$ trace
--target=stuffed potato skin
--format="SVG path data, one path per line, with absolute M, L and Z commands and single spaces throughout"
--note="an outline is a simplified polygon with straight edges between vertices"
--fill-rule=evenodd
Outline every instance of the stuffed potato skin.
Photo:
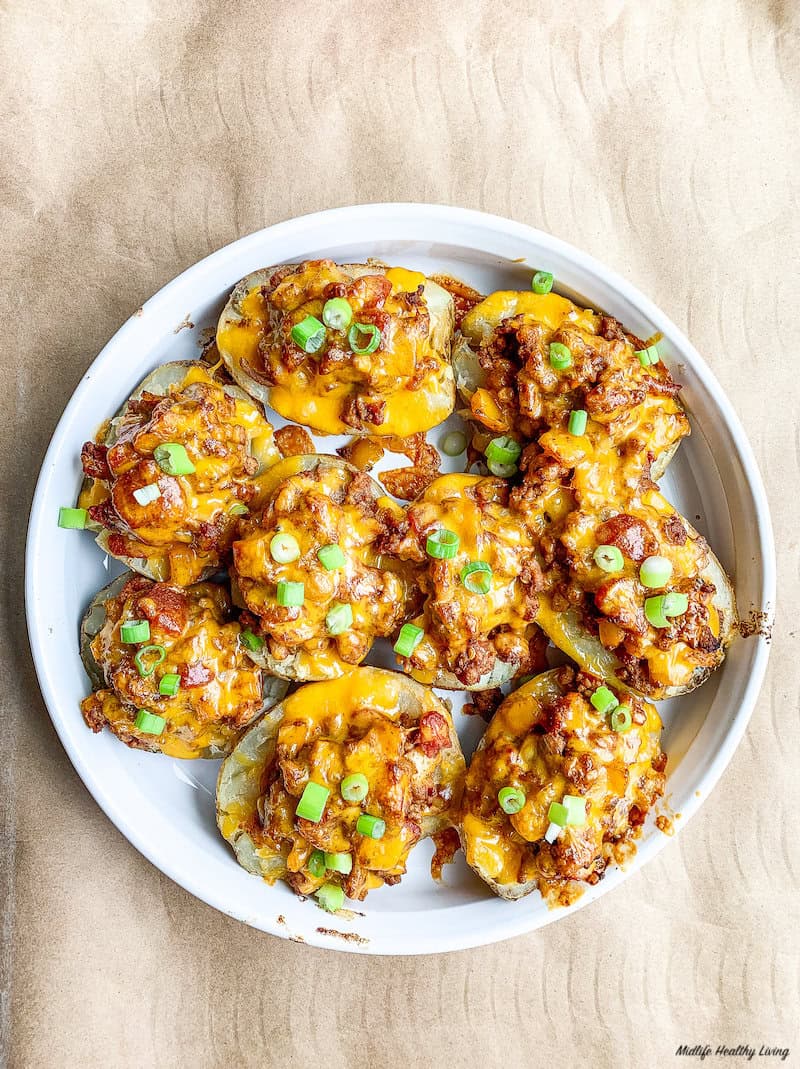
M 583 439 L 585 460 L 591 462 L 586 484 L 596 485 L 598 474 L 606 479 L 613 468 L 620 484 L 635 490 L 643 473 L 659 479 L 681 441 L 691 430 L 677 395 L 680 388 L 662 362 L 644 368 L 634 352 L 645 348 L 645 343 L 624 331 L 616 319 L 589 311 L 554 293 L 499 291 L 486 297 L 463 317 L 453 356 L 458 388 L 476 425 L 479 449 L 482 439 L 509 432 L 523 442 L 538 440 L 547 449 L 549 436 L 563 446 L 574 446 L 566 436 L 570 411 L 586 410 L 589 421 Z M 570 348 L 571 364 L 560 371 L 550 364 L 549 347 L 552 342 Z
M 405 521 L 395 531 L 388 546 L 394 555 L 418 567 L 417 579 L 424 599 L 422 612 L 411 622 L 425 633 L 409 657 L 398 657 L 402 669 L 425 684 L 451 689 L 483 690 L 495 688 L 519 675 L 543 668 L 545 641 L 534 621 L 538 608 L 537 592 L 543 579 L 533 536 L 522 515 L 509 508 L 509 486 L 504 480 L 463 474 L 441 476 L 408 508 Z M 460 541 L 454 558 L 434 559 L 426 551 L 427 537 L 442 529 L 455 533 Z M 463 579 L 464 567 L 477 560 L 491 569 L 491 579 L 485 592 L 470 590 Z
M 624 734 L 611 729 L 608 716 L 597 711 L 588 700 L 603 680 L 567 667 L 544 672 L 507 697 L 495 714 L 471 760 L 465 782 L 460 831 L 467 862 L 498 896 L 512 900 L 539 890 L 549 906 L 570 905 L 586 887 L 602 878 L 609 863 L 623 863 L 631 857 L 647 813 L 664 791 L 666 756 L 660 749 L 661 722 L 653 705 L 617 687 L 615 697 L 631 709 L 631 726 Z M 552 803 L 561 803 L 566 794 L 584 800 L 585 824 L 564 827 L 553 842 L 546 841 Z M 497 794 L 506 786 L 523 791 L 524 806 L 510 816 L 501 807 Z
M 244 868 L 271 883 L 284 878 L 299 895 L 311 894 L 327 881 L 340 882 L 348 898 L 362 900 L 372 888 L 397 883 L 405 870 L 409 852 L 419 840 L 453 826 L 458 816 L 465 765 L 450 713 L 431 691 L 399 674 L 374 668 L 358 668 L 341 679 L 303 685 L 249 730 L 220 769 L 217 791 L 217 825 Z M 295 809 L 309 779 L 330 791 L 321 820 L 314 822 L 297 817 Z M 353 869 L 348 873 L 313 873 L 308 864 L 313 850 L 350 855 Z M 340 792 L 343 777 L 360 773 L 367 778 L 368 792 L 360 802 L 346 801 Z M 364 812 L 384 820 L 386 828 L 382 837 L 374 840 L 356 831 L 357 820 Z
M 286 418 L 324 433 L 357 433 L 406 436 L 435 427 L 452 412 L 455 402 L 455 388 L 450 356 L 454 316 L 452 296 L 422 274 L 376 264 L 337 265 L 328 259 L 262 269 L 239 281 L 219 321 L 216 345 L 231 375 L 252 396 L 269 405 Z M 321 323 L 325 302 L 333 297 L 348 302 L 354 322 L 379 328 L 381 340 L 375 352 L 353 352 L 347 329 L 326 328 L 324 344 L 313 352 L 306 352 L 292 339 L 291 329 L 310 315 Z
M 144 379 L 112 421 L 99 431 L 98 440 L 84 444 L 81 457 L 86 478 L 78 503 L 87 510 L 100 548 L 143 575 L 185 586 L 214 574 L 220 567 L 232 541 L 236 525 L 236 513 L 258 502 L 260 475 L 279 458 L 271 427 L 250 397 L 235 386 L 217 381 L 204 364 L 191 362 L 176 362 L 159 367 Z M 156 462 L 156 448 L 169 442 L 184 448 L 195 471 L 188 474 L 170 475 Z M 144 503 L 137 498 L 145 488 L 157 488 L 157 497 Z
M 238 539 L 234 542 L 231 574 L 237 599 L 248 610 L 243 618 L 261 643 L 250 655 L 271 673 L 298 681 L 329 679 L 349 671 L 367 655 L 375 637 L 390 635 L 405 617 L 413 585 L 407 581 L 409 568 L 383 555 L 383 542 L 402 516 L 402 511 L 369 476 L 337 458 L 321 455 L 289 457 L 270 470 L 265 486 L 264 508 L 241 522 Z M 300 551 L 296 559 L 282 563 L 273 558 L 271 544 L 277 534 L 293 537 Z M 303 605 L 286 607 L 277 604 L 278 582 L 303 583 Z M 340 633 L 331 635 L 327 615 L 336 604 L 349 606 L 353 621 Z M 318 556 L 323 546 L 338 546 L 345 558 L 342 567 L 327 569 Z
M 81 655 L 94 692 L 80 704 L 87 726 L 97 733 L 106 726 L 128 746 L 181 758 L 216 758 L 228 752 L 243 729 L 265 710 L 281 699 L 289 686 L 284 681 L 265 677 L 245 655 L 239 640 L 241 629 L 235 620 L 228 593 L 221 585 L 204 582 L 182 589 L 128 572 L 114 580 L 94 597 L 81 625 Z M 138 643 L 122 642 L 121 626 L 130 619 L 148 621 L 148 639 Z M 161 734 L 144 733 L 136 727 L 137 713 L 142 709 L 165 720 Z M 174 696 L 160 694 L 159 683 L 167 674 L 179 676 L 180 684 Z M 143 667 L 141 671 L 135 659 L 144 650 Z M 150 664 L 161 655 L 162 659 L 150 669 Z

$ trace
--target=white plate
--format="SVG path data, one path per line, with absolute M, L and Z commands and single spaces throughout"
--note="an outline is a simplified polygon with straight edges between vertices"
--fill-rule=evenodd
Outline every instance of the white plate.
M 773 611 L 775 580 L 774 548 L 767 503 L 755 460 L 737 417 L 706 364 L 678 329 L 634 287 L 585 254 L 539 231 L 499 217 L 443 206 L 392 204 L 337 209 L 282 223 L 242 239 L 199 262 L 161 290 L 117 332 L 87 371 L 61 418 L 44 461 L 32 507 L 27 544 L 26 599 L 30 639 L 42 691 L 57 732 L 84 783 L 113 822 L 149 860 L 186 889 L 213 906 L 259 929 L 326 947 L 360 952 L 406 954 L 444 951 L 499 941 L 565 916 L 571 910 L 549 911 L 537 894 L 513 903 L 494 898 L 459 859 L 439 886 L 428 875 L 432 845 L 423 842 L 412 854 L 408 873 L 399 886 L 372 892 L 353 922 L 331 917 L 281 884 L 271 888 L 239 867 L 215 828 L 213 798 L 217 762 L 182 762 L 128 749 L 107 732 L 94 736 L 84 725 L 77 705 L 89 689 L 77 651 L 79 619 L 91 596 L 119 569 L 105 561 L 88 532 L 62 531 L 56 525 L 59 504 L 72 504 L 80 483 L 79 447 L 151 368 L 168 360 L 197 357 L 202 329 L 213 326 L 230 289 L 240 277 L 261 266 L 324 256 L 351 263 L 371 256 L 426 272 L 448 272 L 486 292 L 499 288 L 528 288 L 532 269 L 551 269 L 561 292 L 613 315 L 641 338 L 660 330 L 667 363 L 682 382 L 694 433 L 682 445 L 663 483 L 666 494 L 707 537 L 735 581 L 741 614 Z M 666 725 L 664 745 L 669 755 L 667 796 L 679 830 L 707 797 L 743 734 L 762 682 L 768 654 L 767 640 L 758 636 L 736 641 L 722 669 L 693 695 L 661 705 Z M 579 908 L 618 885 L 669 841 L 650 821 L 628 873 L 614 869 L 571 908 Z M 479 718 L 456 715 L 466 751 L 472 750 L 483 725 Z M 321 451 L 332 451 L 339 439 L 319 439 Z M 345 941 L 329 929 L 360 937 Z

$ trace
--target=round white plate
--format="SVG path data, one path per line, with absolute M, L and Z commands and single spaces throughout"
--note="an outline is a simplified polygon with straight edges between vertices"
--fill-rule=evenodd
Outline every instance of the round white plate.
M 773 610 L 775 581 L 774 551 L 768 507 L 759 473 L 739 420 L 708 367 L 680 331 L 633 286 L 585 254 L 541 232 L 506 219 L 441 205 L 385 204 L 337 209 L 285 222 L 239 240 L 190 268 L 149 300 L 111 339 L 82 379 L 59 422 L 43 464 L 32 507 L 27 543 L 26 600 L 30 639 L 42 692 L 59 737 L 88 789 L 116 826 L 154 865 L 205 902 L 259 929 L 326 947 L 368 953 L 416 954 L 464 948 L 507 938 L 565 916 L 571 910 L 549 911 L 537 894 L 513 903 L 494 898 L 459 858 L 438 885 L 428 876 L 432 845 L 424 842 L 412 853 L 408 873 L 399 886 L 372 892 L 353 921 L 332 917 L 279 884 L 271 888 L 239 867 L 215 827 L 213 797 L 217 762 L 173 760 L 128 749 L 107 732 L 94 736 L 83 724 L 78 705 L 89 689 L 77 651 L 79 620 L 91 597 L 119 568 L 103 558 L 89 533 L 58 529 L 58 506 L 72 504 L 80 483 L 79 449 L 149 370 L 164 361 L 196 357 L 236 280 L 256 268 L 318 256 L 351 263 L 373 257 L 430 273 L 451 273 L 485 292 L 500 288 L 528 288 L 532 270 L 544 268 L 555 273 L 559 292 L 615 316 L 640 337 L 662 332 L 664 357 L 683 388 L 693 427 L 662 483 L 666 494 L 708 539 L 734 580 L 742 616 Z M 767 640 L 759 635 L 736 641 L 722 669 L 695 694 L 662 705 L 668 761 L 668 799 L 679 830 L 709 794 L 741 738 L 761 686 L 768 654 Z M 618 885 L 669 841 L 650 821 L 628 872 L 614 869 L 571 908 L 579 908 Z M 484 725 L 479 718 L 462 716 L 458 699 L 456 717 L 466 752 L 471 752 Z M 319 450 L 331 452 L 342 440 L 321 438 Z M 385 646 L 370 661 L 390 664 Z M 444 432 L 437 428 L 428 437 L 437 444 Z

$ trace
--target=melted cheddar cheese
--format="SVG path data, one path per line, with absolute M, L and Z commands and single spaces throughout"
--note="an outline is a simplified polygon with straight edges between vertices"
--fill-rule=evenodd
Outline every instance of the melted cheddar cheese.
M 248 786 L 233 797 L 225 796 L 219 815 L 220 831 L 231 842 L 244 832 L 249 838 L 261 872 L 270 882 L 284 877 L 299 894 L 311 894 L 328 880 L 341 881 L 348 898 L 362 899 L 370 889 L 398 881 L 405 870 L 409 851 L 421 838 L 454 822 L 462 788 L 464 764 L 449 712 L 431 692 L 418 688 L 399 675 L 367 667 L 335 680 L 303 686 L 285 700 L 271 751 L 248 756 L 247 738 L 231 757 L 235 776 L 244 776 Z M 321 819 L 317 823 L 298 818 L 294 811 L 309 780 L 330 790 Z M 313 874 L 307 865 L 313 850 L 351 855 L 352 872 Z M 341 780 L 358 772 L 366 777 L 369 791 L 361 802 L 348 802 L 341 796 Z M 386 832 L 377 840 L 359 834 L 355 825 L 363 812 L 383 819 Z M 224 766 L 221 781 L 229 774 Z
M 182 382 L 169 388 L 165 396 L 146 392 L 127 404 L 112 426 L 110 436 L 103 435 L 107 474 L 86 484 L 78 502 L 103 529 L 107 551 L 154 577 L 186 586 L 219 566 L 233 539 L 237 508 L 258 503 L 260 475 L 279 458 L 271 429 L 257 405 L 239 391 L 227 392 L 200 363 L 189 368 Z M 155 449 L 166 442 L 183 445 L 195 469 L 192 474 L 176 476 L 165 474 L 153 458 Z M 142 505 L 134 494 L 145 486 L 158 486 L 159 497 Z
M 578 675 L 569 669 L 557 669 L 542 674 L 509 696 L 497 710 L 467 771 L 462 814 L 462 838 L 468 864 L 502 892 L 527 893 L 537 887 L 550 906 L 568 904 L 580 894 L 586 882 L 597 883 L 611 861 L 624 862 L 634 851 L 633 840 L 639 836 L 644 816 L 664 790 L 664 759 L 659 743 L 661 723 L 654 706 L 619 689 L 615 696 L 630 707 L 633 723 L 623 735 L 611 730 L 607 718 L 596 711 L 587 698 L 602 680 Z M 585 799 L 586 824 L 566 826 L 553 844 L 545 842 L 551 803 L 561 803 L 566 794 Z M 504 787 L 516 787 L 526 796 L 523 808 L 508 816 L 499 805 L 498 792 Z
M 276 272 L 266 284 L 256 284 L 222 314 L 217 335 L 217 345 L 237 380 L 269 384 L 269 404 L 285 418 L 325 433 L 351 433 L 356 430 L 374 434 L 406 436 L 438 425 L 453 411 L 455 396 L 453 374 L 449 359 L 453 309 L 450 295 L 421 274 L 399 268 L 353 271 L 321 259 Z M 291 328 L 310 315 L 321 322 L 324 303 L 331 297 L 345 298 L 353 312 L 353 322 L 377 326 L 381 340 L 376 352 L 361 354 L 352 351 L 347 332 L 327 328 L 324 345 L 314 353 L 304 353 L 291 338 Z
M 173 757 L 186 758 L 217 756 L 228 751 L 240 731 L 263 709 L 260 672 L 245 655 L 239 643 L 240 626 L 231 618 L 231 607 L 227 593 L 219 584 L 201 583 L 181 589 L 137 577 L 128 582 L 119 595 L 105 601 L 105 623 L 91 642 L 91 652 L 107 684 L 81 703 L 86 721 L 96 731 L 107 725 L 121 740 L 134 747 L 156 750 Z M 136 619 L 150 622 L 150 638 L 139 644 L 123 643 L 119 632 L 124 622 Z M 140 708 L 162 717 L 166 722 L 161 735 L 145 734 L 135 727 L 135 719 Z M 162 647 L 165 656 L 148 675 L 142 675 L 135 662 L 136 655 L 147 646 Z M 182 680 L 175 696 L 161 696 L 158 683 L 165 674 L 178 674 Z M 142 662 L 149 668 L 155 651 L 150 651 Z
M 341 674 L 365 658 L 376 636 L 390 635 L 404 611 L 408 595 L 403 577 L 386 568 L 377 547 L 384 532 L 383 515 L 402 515 L 402 510 L 383 494 L 368 476 L 330 458 L 308 469 L 307 458 L 290 458 L 271 470 L 268 481 L 269 497 L 262 511 L 242 523 L 239 539 L 234 543 L 232 574 L 248 610 L 258 619 L 255 628 L 265 637 L 273 659 L 291 665 L 291 677 L 303 679 L 325 679 Z M 301 555 L 289 563 L 278 563 L 270 553 L 271 540 L 279 533 L 292 536 L 298 543 Z M 301 607 L 279 607 L 276 598 L 279 581 L 300 582 L 304 587 L 304 601 Z M 339 635 L 330 635 L 325 618 L 335 604 L 348 604 L 352 612 L 352 625 Z M 328 571 L 317 558 L 320 548 L 338 544 L 346 559 L 343 567 Z
M 435 480 L 408 511 L 409 536 L 396 553 L 402 558 L 418 561 L 422 566 L 418 581 L 425 598 L 423 613 L 413 621 L 425 634 L 409 658 L 400 658 L 400 663 L 413 677 L 424 683 L 440 681 L 442 672 L 455 675 L 462 684 L 473 685 L 496 669 L 498 660 L 506 664 L 505 678 L 530 670 L 531 643 L 537 630 L 533 623 L 537 602 L 525 580 L 527 566 L 538 570 L 532 535 L 522 517 L 508 509 L 508 489 L 502 480 L 454 473 Z M 459 540 L 457 554 L 451 559 L 432 559 L 425 551 L 427 537 L 440 528 L 457 533 Z M 487 594 L 471 592 L 460 578 L 465 566 L 478 560 L 491 567 L 491 580 Z

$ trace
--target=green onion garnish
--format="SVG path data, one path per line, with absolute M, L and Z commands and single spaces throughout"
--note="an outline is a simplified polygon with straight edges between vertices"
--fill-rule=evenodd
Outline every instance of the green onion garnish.
M 506 786 L 500 789 L 497 796 L 500 807 L 507 814 L 512 815 L 518 813 L 524 806 L 526 799 L 524 792 L 518 788 Z
M 297 559 L 300 555 L 300 546 L 296 539 L 290 534 L 282 533 L 278 533 L 271 539 L 269 548 L 270 554 L 275 561 L 279 563 L 288 563 Z
M 137 713 L 134 723 L 136 728 L 143 734 L 160 735 L 165 727 L 166 722 L 165 718 L 151 713 L 144 709 L 140 709 Z
M 339 884 L 328 882 L 320 887 L 316 893 L 316 897 L 319 904 L 326 912 L 335 913 L 341 909 L 345 898 L 343 889 Z
M 593 556 L 594 563 L 604 571 L 610 573 L 621 571 L 624 566 L 624 559 L 621 551 L 617 546 L 604 544 L 598 546 L 595 550 Z
M 395 653 L 401 657 L 409 657 L 422 640 L 424 633 L 423 629 L 409 623 L 405 623 L 401 628 L 396 642 L 393 648 Z
M 353 802 L 360 802 L 367 796 L 369 789 L 369 784 L 366 776 L 362 773 L 355 773 L 345 777 L 340 784 L 340 791 L 342 796 L 346 801 Z
M 257 652 L 262 649 L 265 644 L 265 640 L 261 636 L 257 635 L 248 629 L 241 632 L 239 636 L 239 643 L 251 652 Z
M 180 688 L 180 675 L 172 673 L 166 673 L 161 678 L 159 682 L 159 694 L 163 696 L 175 696 L 178 692 Z
M 142 647 L 136 654 L 134 658 L 134 662 L 141 677 L 147 677 L 153 674 L 156 667 L 163 662 L 166 656 L 166 650 L 164 646 L 159 644 L 153 644 Z
M 352 871 L 353 863 L 352 855 L 344 852 L 325 852 L 324 857 L 325 865 L 326 869 L 346 875 Z
M 568 428 L 569 433 L 575 436 L 580 436 L 585 433 L 587 425 L 588 416 L 586 410 L 572 410 L 569 415 Z
M 557 840 L 563 831 L 563 826 L 551 821 L 546 831 L 544 838 L 547 843 L 552 844 Z
M 344 552 L 338 544 L 330 544 L 319 548 L 317 555 L 318 559 L 325 569 L 329 571 L 343 568 L 346 563 L 346 558 Z
M 460 538 L 457 533 L 441 527 L 430 534 L 426 540 L 426 551 L 429 556 L 435 559 L 453 559 L 457 554 L 460 542 Z
M 290 335 L 293 342 L 302 350 L 307 353 L 317 352 L 324 344 L 326 336 L 325 325 L 313 316 L 307 315 L 304 319 L 291 328 Z
M 157 483 L 152 483 L 136 489 L 132 492 L 134 498 L 140 506 L 145 506 L 155 501 L 161 496 L 161 492 Z
M 462 569 L 460 579 L 465 588 L 471 593 L 485 595 L 489 593 L 492 583 L 492 570 L 490 565 L 483 561 L 472 561 Z
M 304 583 L 282 580 L 277 583 L 276 595 L 278 604 L 283 607 L 298 607 L 304 605 Z
M 567 808 L 561 803 L 551 802 L 548 812 L 548 820 L 552 823 L 562 828 L 566 826 L 568 818 Z
M 87 509 L 81 508 L 59 507 L 58 526 L 64 529 L 85 529 L 88 515 Z
M 244 503 L 238 502 L 231 506 L 229 511 L 230 515 L 239 516 L 244 516 L 249 514 L 249 508 Z
M 663 609 L 664 615 L 668 617 L 674 617 L 682 615 L 688 610 L 688 598 L 687 594 L 679 592 L 670 592 L 664 596 Z
M 631 707 L 627 704 L 621 704 L 611 712 L 610 724 L 613 730 L 618 733 L 623 734 L 630 730 L 632 723 L 632 716 Z
M 341 634 L 349 629 L 353 623 L 353 613 L 351 605 L 347 603 L 334 602 L 328 611 L 325 620 L 328 633 L 333 636 Z
M 569 347 L 561 343 L 554 342 L 549 344 L 549 360 L 552 367 L 556 370 L 564 370 L 572 365 L 572 353 Z
M 322 817 L 330 792 L 329 788 L 309 780 L 305 787 L 296 808 L 296 816 L 313 823 L 318 823 Z
M 590 697 L 590 703 L 602 716 L 619 706 L 619 701 L 609 688 L 601 686 L 594 691 Z
M 639 575 L 640 581 L 646 588 L 660 588 L 666 586 L 671 577 L 673 569 L 671 561 L 665 557 L 656 555 L 646 558 L 641 565 Z
M 381 341 L 381 332 L 377 327 L 371 324 L 353 323 L 348 333 L 348 342 L 353 353 L 360 355 L 368 354 L 377 350 Z M 360 343 L 363 338 L 369 339 L 364 346 Z
M 363 836 L 375 840 L 381 839 L 385 833 L 386 829 L 385 821 L 381 818 L 370 814 L 361 814 L 358 819 L 356 825 L 356 831 Z
M 122 624 L 120 630 L 120 637 L 122 642 L 126 644 L 132 644 L 146 642 L 150 639 L 150 623 L 146 620 L 131 620 Z
M 500 478 L 509 478 L 516 474 L 519 468 L 514 464 L 504 464 L 491 460 L 487 460 L 487 467 L 492 474 Z
M 532 282 L 532 289 L 534 293 L 541 295 L 549 293 L 552 289 L 554 281 L 554 277 L 552 273 L 545 271 L 538 271 L 533 275 Z
M 644 604 L 644 610 L 646 618 L 651 625 L 656 628 L 665 628 L 669 626 L 669 622 L 664 612 L 664 595 L 659 595 L 646 598 Z
M 464 452 L 467 446 L 467 439 L 466 435 L 459 431 L 451 431 L 444 438 L 441 445 L 442 451 L 445 455 L 453 457 L 460 455 Z
M 153 454 L 155 460 L 158 465 L 166 474 L 175 476 L 193 474 L 196 470 L 194 464 L 190 459 L 184 446 L 179 443 L 165 443 L 155 447 Z
M 635 351 L 635 355 L 637 356 L 642 367 L 645 367 L 659 363 L 660 356 L 657 345 L 652 345 L 642 350 Z
M 324 877 L 326 870 L 325 859 L 325 855 L 323 851 L 319 849 L 314 849 L 309 856 L 306 866 L 310 874 L 315 878 L 320 878 Z
M 567 816 L 566 824 L 574 826 L 583 826 L 586 822 L 586 802 L 585 798 L 578 796 L 565 795 L 563 799 L 563 804 L 566 810 Z
M 518 442 L 507 436 L 501 436 L 490 441 L 485 450 L 486 459 L 502 465 L 515 465 L 521 454 L 522 448 Z
M 352 321 L 353 317 L 353 312 L 349 303 L 343 298 L 332 298 L 326 301 L 322 311 L 322 319 L 324 324 L 331 329 L 339 331 L 343 331 L 347 329 Z

